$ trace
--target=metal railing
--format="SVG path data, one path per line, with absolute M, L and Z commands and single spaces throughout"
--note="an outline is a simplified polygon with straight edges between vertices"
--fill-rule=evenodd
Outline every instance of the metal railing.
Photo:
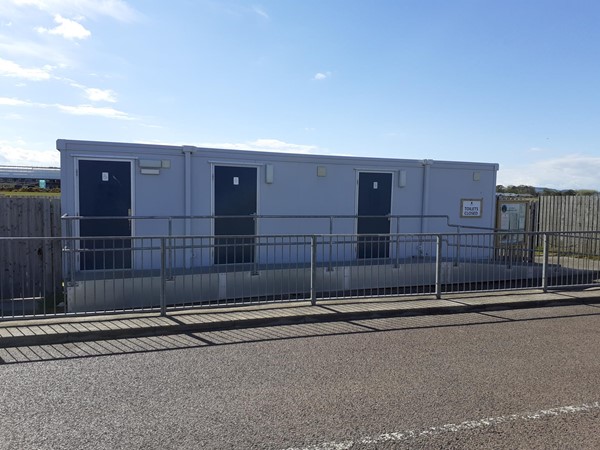
M 280 214 L 226 215 L 225 216 L 211 215 L 172 216 L 154 215 L 110 216 L 80 216 L 64 214 L 61 219 L 65 224 L 65 235 L 69 237 L 76 237 L 76 227 L 83 221 L 129 220 L 133 224 L 143 224 L 151 223 L 150 228 L 157 234 L 170 236 L 174 235 L 193 234 L 181 232 L 187 227 L 195 225 L 199 228 L 210 227 L 214 220 L 223 219 L 243 219 L 252 218 L 256 229 L 272 225 L 274 228 L 288 230 L 280 226 L 282 222 L 301 221 L 302 228 L 315 227 L 310 231 L 319 234 L 328 234 L 353 232 L 347 228 L 353 229 L 356 219 L 380 218 L 383 216 L 359 215 L 324 215 L 312 214 L 306 215 Z M 403 215 L 389 214 L 385 216 L 390 222 L 390 231 L 397 234 L 408 231 L 403 229 L 403 225 L 410 221 L 426 221 L 435 221 L 452 230 L 459 233 L 463 230 L 472 230 L 493 231 L 495 228 L 452 223 L 449 215 Z M 284 232 L 273 232 L 267 234 L 289 234 L 289 230 Z
M 536 288 L 544 290 L 576 286 L 600 286 L 600 231 L 584 232 L 507 233 L 503 232 L 359 235 L 355 234 L 312 234 L 253 236 L 170 236 L 30 238 L 0 238 L 0 318 L 31 317 L 135 311 L 159 311 L 163 314 L 170 310 L 197 307 L 299 301 L 319 302 L 342 298 L 429 295 L 439 298 L 448 293 L 482 291 L 501 291 Z

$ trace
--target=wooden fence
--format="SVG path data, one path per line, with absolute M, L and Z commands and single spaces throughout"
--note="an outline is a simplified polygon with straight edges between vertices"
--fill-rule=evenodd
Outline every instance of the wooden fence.
M 541 196 L 539 199 L 539 212 L 538 227 L 539 231 L 595 231 L 599 230 L 600 224 L 600 196 Z
M 533 231 L 554 231 L 558 232 L 577 231 L 600 231 L 600 196 L 595 196 L 540 196 L 539 201 L 537 228 Z M 580 235 L 576 237 L 560 234 L 551 238 L 549 242 L 551 250 L 559 247 L 565 249 L 570 253 L 582 255 L 600 256 L 600 242 L 591 236 Z
M 18 239 L 25 237 L 61 237 L 60 198 L 36 197 L 0 197 L 0 237 L 11 237 L 12 239 L 0 239 L 0 299 L 10 299 L 14 302 L 29 299 L 39 299 L 49 292 L 57 292 L 62 282 L 61 244 L 59 240 L 52 241 L 41 239 Z M 1 307 L 16 307 L 8 305 L 4 302 Z

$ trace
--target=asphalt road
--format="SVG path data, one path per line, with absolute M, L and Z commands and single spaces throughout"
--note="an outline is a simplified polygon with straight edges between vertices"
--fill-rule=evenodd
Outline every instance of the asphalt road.
M 128 449 L 257 448 L 360 449 L 391 448 L 600 448 L 600 308 L 596 306 L 574 306 L 514 311 L 384 319 L 276 327 L 189 335 L 12 349 L 0 351 L 0 448 Z

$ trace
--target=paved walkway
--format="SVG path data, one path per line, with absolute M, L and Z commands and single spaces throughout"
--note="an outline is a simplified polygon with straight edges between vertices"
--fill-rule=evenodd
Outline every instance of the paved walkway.
M 161 317 L 156 313 L 145 313 L 76 317 L 51 317 L 39 319 L 0 321 L 0 348 L 67 343 L 106 339 L 116 339 L 269 326 L 304 323 L 345 321 L 371 318 L 444 314 L 585 304 L 600 304 L 600 287 L 576 291 L 556 291 L 545 293 L 539 290 L 444 295 L 444 299 L 439 300 L 431 296 L 361 299 L 350 299 L 331 301 L 323 301 L 314 306 L 307 302 L 281 303 L 233 307 L 207 308 L 179 311 L 170 311 L 166 317 Z

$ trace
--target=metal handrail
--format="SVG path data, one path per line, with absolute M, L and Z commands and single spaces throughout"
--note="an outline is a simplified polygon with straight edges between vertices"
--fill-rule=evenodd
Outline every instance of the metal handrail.
M 221 219 L 239 219 L 244 218 L 267 219 L 330 219 L 328 220 L 341 219 L 378 218 L 398 219 L 398 224 L 400 219 L 445 219 L 448 227 L 460 229 L 461 228 L 491 231 L 498 231 L 493 227 L 485 227 L 451 223 L 449 215 L 394 215 L 390 214 L 386 215 L 345 215 L 341 214 L 329 215 L 310 214 L 306 215 L 286 214 L 263 214 L 241 215 L 172 215 L 168 216 L 156 215 L 116 216 L 75 216 L 67 214 L 62 214 L 61 219 L 66 221 L 87 220 L 113 220 L 117 219 L 138 220 L 166 220 L 170 221 L 175 220 L 206 219 L 208 220 Z

